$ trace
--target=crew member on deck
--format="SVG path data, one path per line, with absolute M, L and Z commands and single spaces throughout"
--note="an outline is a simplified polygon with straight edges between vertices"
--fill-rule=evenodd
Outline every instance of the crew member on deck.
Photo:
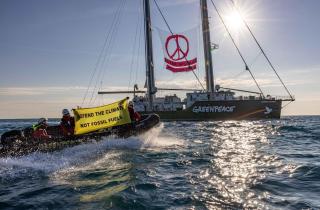
M 63 117 L 61 119 L 60 125 L 62 132 L 64 136 L 73 136 L 74 134 L 74 128 L 75 126 L 74 117 L 71 117 L 69 112 L 68 109 L 63 109 L 62 112 Z
M 46 130 L 48 126 L 47 123 L 47 118 L 41 118 L 38 120 L 38 124 L 32 126 L 33 130 L 32 137 L 38 139 L 49 139 L 51 138 L 50 134 L 49 136 Z
M 131 121 L 136 122 L 140 121 L 141 119 L 141 115 L 137 112 L 135 111 L 133 105 L 132 101 L 130 101 L 128 105 L 129 114 L 130 114 Z

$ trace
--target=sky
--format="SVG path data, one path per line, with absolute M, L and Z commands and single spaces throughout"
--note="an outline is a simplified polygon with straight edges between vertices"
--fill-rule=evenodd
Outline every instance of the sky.
M 0 119 L 17 118 L 59 117 L 63 108 L 73 108 L 77 106 L 92 106 L 110 102 L 124 97 L 127 95 L 114 95 L 96 96 L 97 90 L 131 90 L 136 82 L 141 89 L 145 82 L 144 47 L 142 0 L 29 0 L 0 0 Z M 320 115 L 320 109 L 320 35 L 319 14 L 320 0 L 283 0 L 279 1 L 257 0 L 238 0 L 237 4 L 246 20 L 283 80 L 297 100 L 283 109 L 283 115 Z M 208 1 L 210 21 L 211 42 L 219 45 L 219 49 L 213 52 L 215 83 L 225 87 L 238 88 L 257 91 L 255 86 L 225 31 L 210 1 Z M 271 95 L 286 96 L 286 93 L 244 27 L 232 30 L 234 37 L 264 92 Z M 156 86 L 163 87 L 200 88 L 199 84 L 192 73 L 174 74 L 164 69 L 162 45 L 158 30 L 168 30 L 153 1 L 150 1 L 153 32 L 153 46 Z M 196 33 L 200 34 L 200 13 L 198 0 L 156 0 L 174 33 L 183 32 L 197 27 Z M 203 50 L 200 35 L 196 51 L 199 58 L 199 66 L 195 72 L 203 84 L 205 74 L 203 70 Z M 232 8 L 229 0 L 214 0 L 224 18 L 228 18 Z M 166 93 L 159 91 L 157 95 L 162 96 Z

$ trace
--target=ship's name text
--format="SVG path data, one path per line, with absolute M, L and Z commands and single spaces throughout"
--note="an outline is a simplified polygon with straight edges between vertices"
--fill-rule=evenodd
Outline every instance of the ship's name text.
M 234 110 L 236 106 L 195 106 L 192 111 L 196 113 L 205 113 L 214 112 L 212 113 L 221 112 L 234 112 Z

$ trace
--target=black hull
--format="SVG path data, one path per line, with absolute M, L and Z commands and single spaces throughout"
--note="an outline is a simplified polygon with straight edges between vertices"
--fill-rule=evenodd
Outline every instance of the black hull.
M 160 120 L 159 116 L 153 113 L 154 114 L 143 115 L 141 121 L 137 123 L 124 125 L 105 130 L 94 132 L 87 134 L 70 137 L 63 137 L 61 131 L 60 126 L 49 126 L 47 129 L 48 134 L 52 136 L 52 139 L 44 140 L 35 139 L 31 137 L 26 137 L 24 134 L 24 130 L 14 130 L 4 133 L 1 137 L 0 157 L 15 156 L 20 156 L 28 154 L 36 151 L 43 152 L 50 152 L 77 145 L 87 143 L 91 143 L 95 141 L 103 140 L 104 137 L 113 136 L 111 137 L 125 138 L 142 134 L 148 131 L 152 128 L 159 124 Z
M 256 119 L 279 119 L 281 115 L 281 111 L 282 101 L 280 100 L 234 100 L 230 101 L 201 101 L 195 102 L 192 106 L 185 110 L 175 111 L 156 111 L 154 112 L 160 116 L 161 120 L 172 121 L 192 121 L 215 120 L 233 120 Z M 145 114 L 148 112 L 141 112 Z

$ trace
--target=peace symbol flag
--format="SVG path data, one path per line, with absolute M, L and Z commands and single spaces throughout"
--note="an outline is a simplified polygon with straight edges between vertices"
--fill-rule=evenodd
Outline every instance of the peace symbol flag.
M 174 73 L 181 72 L 185 72 L 192 71 L 197 69 L 197 62 L 198 40 L 198 27 L 194 28 L 184 32 L 178 33 L 173 33 L 159 29 L 158 30 L 159 34 L 162 44 L 164 55 L 164 59 L 165 69 L 173 72 Z

